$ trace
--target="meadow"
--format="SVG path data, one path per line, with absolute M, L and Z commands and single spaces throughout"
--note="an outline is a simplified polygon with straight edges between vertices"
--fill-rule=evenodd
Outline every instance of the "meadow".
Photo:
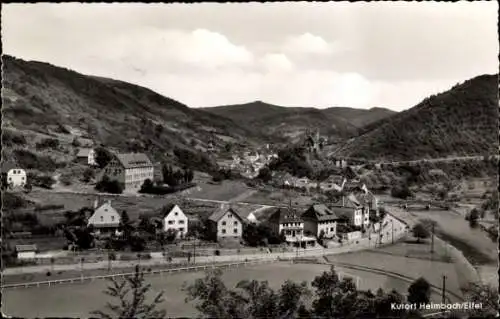
M 102 308 L 107 301 L 111 301 L 107 296 L 101 293 L 106 288 L 107 282 L 99 280 L 90 283 L 10 290 L 3 290 L 3 313 L 19 317 L 88 317 L 90 311 Z M 279 288 L 285 280 L 290 279 L 297 282 L 304 281 L 310 282 L 318 275 L 329 269 L 329 265 L 309 264 L 292 264 L 283 262 L 228 270 L 224 271 L 223 279 L 227 286 L 232 288 L 241 280 L 267 280 L 272 288 Z M 205 275 L 202 271 L 197 273 L 184 273 L 162 276 L 146 277 L 148 282 L 152 285 L 151 295 L 163 290 L 165 291 L 165 300 L 162 306 L 166 309 L 168 317 L 194 317 L 198 314 L 192 303 L 185 303 L 185 293 L 181 290 L 184 285 L 192 283 Z M 346 276 L 357 276 L 361 277 L 359 284 L 361 289 L 370 289 L 374 291 L 380 287 L 387 290 L 396 289 L 402 293 L 405 293 L 409 284 L 401 280 L 392 278 L 382 275 L 336 267 L 337 271 Z M 438 300 L 439 296 L 433 295 L 433 299 Z M 27 303 L 31 307 L 26 307 Z

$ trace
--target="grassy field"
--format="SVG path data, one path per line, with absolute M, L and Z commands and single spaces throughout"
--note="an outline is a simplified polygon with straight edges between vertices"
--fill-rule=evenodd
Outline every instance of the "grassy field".
M 327 258 L 334 262 L 342 262 L 361 265 L 390 271 L 414 278 L 423 277 L 432 284 L 440 286 L 442 282 L 442 275 L 447 275 L 447 289 L 460 294 L 460 283 L 454 265 L 450 263 L 440 261 L 411 257 L 409 258 L 399 254 L 405 250 L 405 247 L 397 247 L 404 244 L 398 244 L 392 249 L 388 248 L 380 251 L 368 251 L 330 256 Z M 409 249 L 415 251 L 415 248 Z
M 215 200 L 226 201 L 231 200 L 247 192 L 251 189 L 241 181 L 225 180 L 219 185 L 211 184 L 207 182 L 203 183 L 199 183 L 197 188 L 193 188 L 189 193 L 188 196 L 194 198 L 208 199 Z
M 262 204 L 265 205 L 288 205 L 290 200 L 292 200 L 292 204 L 296 206 L 306 206 L 310 205 L 313 201 L 312 196 L 300 194 L 295 192 L 283 191 L 277 189 L 273 191 L 266 191 L 260 190 L 252 195 L 245 199 L 245 202 Z
M 448 242 L 463 252 L 466 258 L 473 264 L 480 265 L 496 263 L 498 255 L 497 244 L 490 239 L 485 232 L 478 228 L 471 228 L 466 220 L 462 216 L 450 211 L 438 210 L 432 210 L 424 211 L 411 211 L 415 216 L 421 219 L 430 219 L 437 222 L 436 233 L 444 240 Z
M 87 317 L 90 311 L 102 308 L 109 298 L 100 292 L 108 285 L 105 281 L 96 281 L 91 283 L 11 290 L 4 290 L 3 295 L 3 312 L 7 314 L 22 317 Z M 224 271 L 223 279 L 228 287 L 234 287 L 238 281 L 248 279 L 267 280 L 273 288 L 278 288 L 286 279 L 291 279 L 297 282 L 304 280 L 310 282 L 316 276 L 329 269 L 328 265 L 278 263 Z M 161 276 L 147 277 L 152 286 L 152 294 L 164 290 L 166 300 L 163 305 L 169 317 L 193 317 L 197 315 L 194 305 L 185 303 L 185 295 L 181 289 L 185 283 L 192 283 L 197 278 L 203 277 L 203 272 L 197 273 L 186 273 L 160 277 Z M 380 287 L 387 289 L 397 289 L 404 293 L 408 284 L 402 281 L 381 275 L 343 269 L 339 267 L 337 270 L 345 275 L 360 276 L 360 288 L 375 290 Z M 27 303 L 31 307 L 26 307 Z

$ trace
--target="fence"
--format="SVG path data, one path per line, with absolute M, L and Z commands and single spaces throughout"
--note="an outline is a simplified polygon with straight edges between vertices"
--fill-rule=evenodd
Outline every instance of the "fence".
M 161 269 L 144 272 L 145 275 L 155 275 L 172 274 L 182 272 L 191 272 L 204 271 L 218 268 L 219 269 L 229 269 L 258 264 L 271 263 L 279 261 L 278 259 L 271 259 L 266 258 L 262 259 L 257 259 L 249 261 L 237 262 L 221 264 L 214 264 L 202 265 L 178 268 Z M 9 284 L 1 286 L 2 289 L 31 288 L 29 287 L 53 286 L 68 283 L 80 283 L 91 282 L 95 280 L 100 280 L 110 278 L 115 278 L 119 277 L 123 278 L 135 275 L 134 271 L 129 273 L 125 273 L 106 275 L 61 279 L 55 280 L 34 282 L 14 284 Z

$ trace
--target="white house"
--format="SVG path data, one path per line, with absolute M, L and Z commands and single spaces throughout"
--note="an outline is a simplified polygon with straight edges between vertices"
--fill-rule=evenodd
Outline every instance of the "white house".
M 177 231 L 177 237 L 181 238 L 185 237 L 188 231 L 188 218 L 178 205 L 174 204 L 169 204 L 163 208 L 163 229 L 166 233 L 169 230 L 173 230 Z
M 33 244 L 29 245 L 16 245 L 17 258 L 20 259 L 34 259 L 36 258 L 37 246 Z
M 27 179 L 27 175 L 25 169 L 15 168 L 14 169 L 10 169 L 7 173 L 7 184 L 11 187 L 22 187 L 26 185 Z
M 111 201 L 109 200 L 100 206 L 98 204 L 98 200 L 96 199 L 94 206 L 95 211 L 88 221 L 88 226 L 93 226 L 97 233 L 105 232 L 116 231 L 120 225 L 120 221 L 121 217 L 119 213 L 111 205 Z
M 97 165 L 97 163 L 95 157 L 95 150 L 91 148 L 80 148 L 76 156 L 77 161 L 88 165 L 93 166 Z

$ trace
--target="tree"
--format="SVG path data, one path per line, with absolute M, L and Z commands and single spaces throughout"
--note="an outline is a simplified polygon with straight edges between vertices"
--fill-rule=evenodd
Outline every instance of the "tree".
M 234 308 L 234 303 L 232 300 L 230 292 L 225 285 L 221 278 L 223 272 L 219 269 L 207 273 L 204 278 L 198 279 L 191 285 L 183 287 L 183 290 L 187 293 L 186 302 L 197 301 L 196 309 L 205 316 L 209 318 L 231 319 L 232 318 L 245 318 L 240 316 L 232 316 L 230 313 L 230 308 Z
M 412 230 L 414 237 L 416 237 L 418 242 L 420 243 L 420 240 L 423 239 L 427 238 L 430 236 L 430 232 L 428 230 L 422 223 L 419 223 L 415 225 Z
M 473 309 L 469 310 L 469 314 L 475 318 L 497 318 L 496 314 L 498 313 L 498 291 L 489 285 L 478 283 L 470 283 L 464 290 L 465 300 L 476 304 L 480 304 L 483 306 L 479 309 Z
M 391 196 L 397 198 L 406 199 L 413 196 L 412 192 L 411 191 L 407 185 L 405 184 L 404 186 L 400 187 L 396 187 L 392 188 L 391 192 Z
M 93 179 L 95 175 L 94 170 L 90 168 L 86 168 L 83 173 L 83 176 L 82 181 L 86 183 L 90 182 Z
M 113 156 L 111 152 L 102 147 L 99 147 L 95 149 L 95 160 L 99 168 L 103 168 L 112 160 Z
M 411 303 L 421 304 L 422 303 L 428 303 L 430 299 L 431 289 L 430 285 L 425 278 L 421 277 L 420 277 L 413 282 L 408 289 L 408 302 Z
M 148 193 L 155 187 L 153 181 L 150 179 L 146 179 L 141 186 L 140 190 L 138 191 L 141 193 Z
M 268 167 L 264 167 L 259 170 L 258 177 L 256 178 L 258 178 L 265 182 L 269 182 L 272 178 L 272 174 L 270 169 Z
M 479 210 L 475 208 L 471 210 L 469 214 L 468 219 L 470 226 L 472 226 L 472 227 L 477 225 L 477 222 L 480 216 Z
M 113 277 L 109 279 L 110 285 L 104 293 L 119 300 L 119 304 L 115 304 L 107 303 L 105 308 L 111 312 L 111 315 L 100 310 L 91 312 L 91 315 L 100 318 L 150 318 L 165 318 L 166 314 L 166 310 L 157 310 L 157 307 L 164 301 L 163 296 L 163 291 L 156 296 L 151 303 L 146 303 L 147 295 L 151 289 L 151 285 L 145 283 L 144 274 L 136 265 L 134 276 L 119 280 Z

